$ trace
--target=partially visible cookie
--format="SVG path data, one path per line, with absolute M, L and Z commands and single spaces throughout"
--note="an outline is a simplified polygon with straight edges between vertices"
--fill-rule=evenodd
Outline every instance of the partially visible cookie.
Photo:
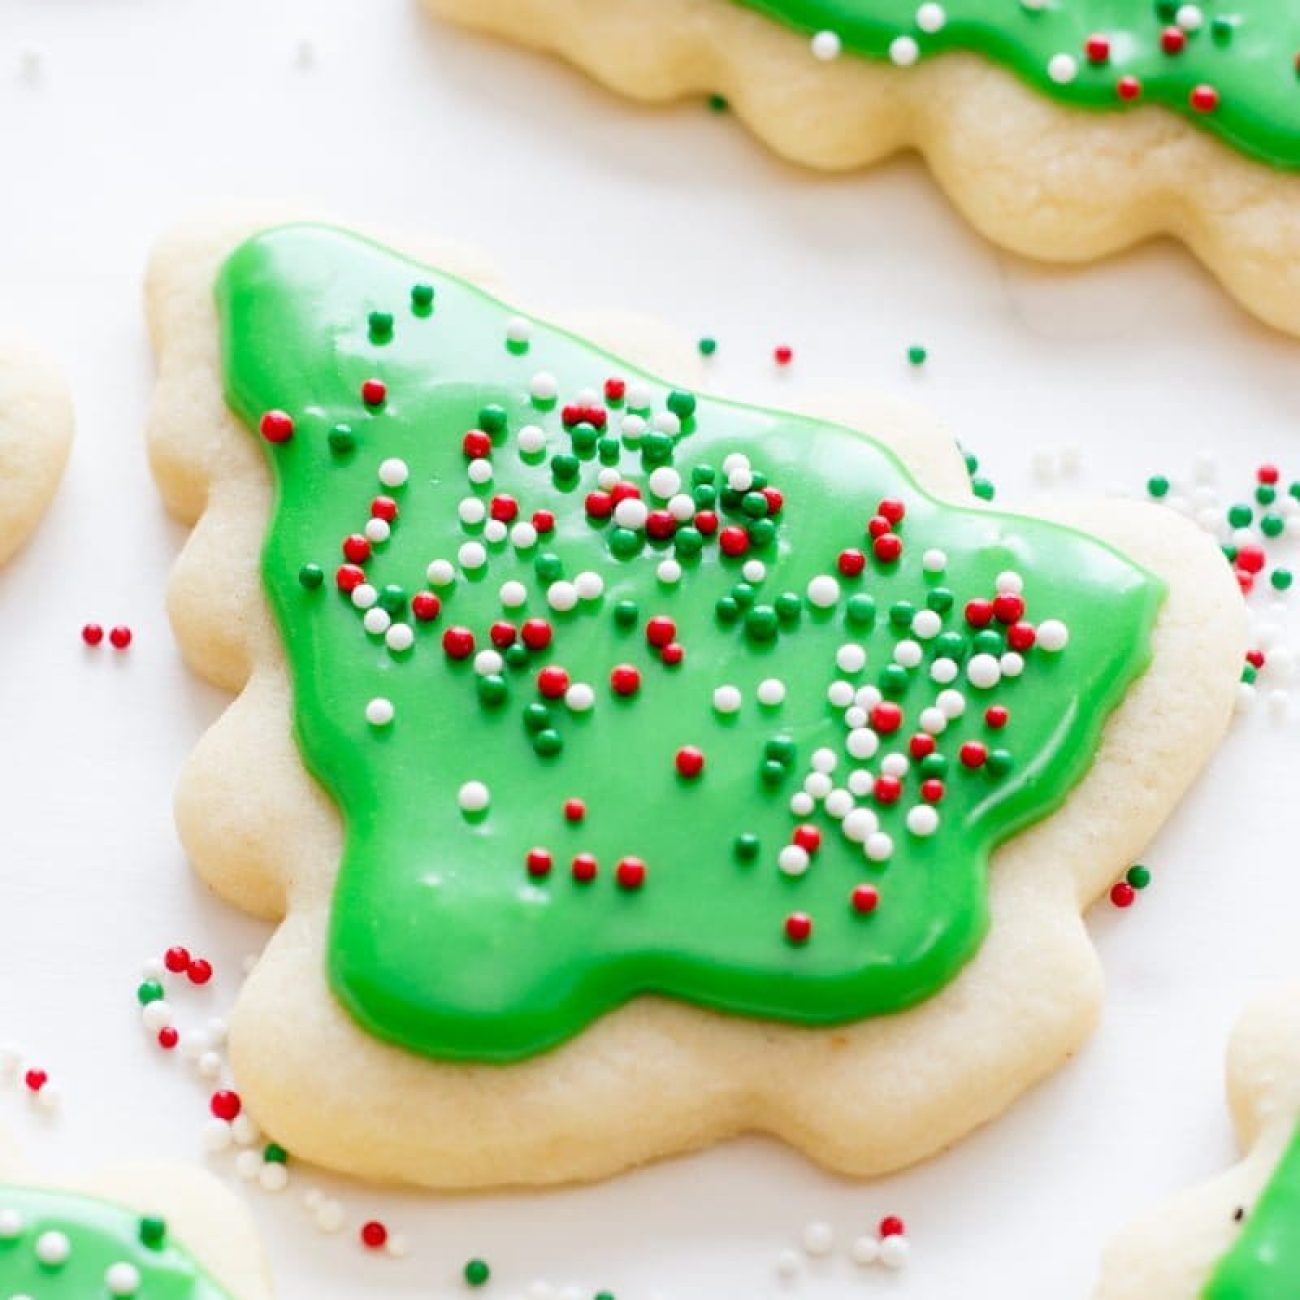
M 436 14 L 564 57 L 618 93 L 650 102 L 719 92 L 737 115 L 780 154 L 828 171 L 870 164 L 907 149 L 918 149 L 951 199 L 986 237 L 1021 254 L 1068 263 L 1093 260 L 1156 235 L 1182 240 L 1248 309 L 1277 328 L 1300 334 L 1300 106 L 1294 60 L 1300 47 L 1300 10 L 1283 0 L 1221 6 L 1160 0 L 1119 5 L 1101 0 L 999 0 L 872 0 L 458 0 L 424 0 Z
M 59 374 L 47 360 L 13 337 L 0 337 L 0 564 L 6 560 L 27 540 L 54 494 L 66 462 L 73 429 L 72 408 Z
M 0 1141 L 0 1295 L 18 1300 L 270 1300 L 273 1294 L 266 1263 L 248 1212 L 237 1199 L 208 1174 L 198 1169 L 162 1164 L 126 1165 L 67 1180 L 46 1179 L 27 1170 L 7 1141 Z
M 1134 1224 L 1107 1251 L 1095 1300 L 1288 1300 L 1300 1294 L 1300 984 L 1277 990 L 1252 1008 L 1236 1029 L 1229 1052 L 1228 1080 L 1231 1111 L 1246 1158 L 1230 1171 L 1182 1195 Z

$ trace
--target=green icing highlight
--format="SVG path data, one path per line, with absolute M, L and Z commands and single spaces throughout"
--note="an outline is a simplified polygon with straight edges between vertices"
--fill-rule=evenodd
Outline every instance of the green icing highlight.
M 125 1208 L 87 1196 L 56 1190 L 0 1185 L 0 1296 L 30 1296 L 34 1300 L 108 1300 L 136 1295 L 141 1300 L 235 1300 L 228 1291 L 216 1283 L 187 1251 L 168 1240 L 165 1221 L 140 1216 Z M 134 1277 L 138 1284 L 135 1290 L 123 1289 Z
M 1181 5 L 1163 0 L 1046 0 L 1042 7 L 1017 0 L 943 0 L 941 27 L 924 31 L 921 11 L 941 8 L 914 0 L 736 0 L 807 33 L 834 32 L 847 52 L 888 60 L 895 41 L 916 42 L 911 53 L 922 59 L 952 51 L 971 51 L 1002 64 L 1038 90 L 1067 105 L 1091 109 L 1118 109 L 1144 103 L 1161 105 L 1211 131 L 1245 155 L 1282 168 L 1300 168 L 1300 83 L 1296 61 L 1300 46 L 1300 8 L 1286 0 L 1206 0 L 1198 6 L 1202 25 L 1186 32 L 1183 50 L 1169 54 L 1162 46 L 1162 32 L 1175 25 Z M 1073 77 L 1063 82 L 1052 77 L 1052 59 L 1065 54 L 1077 61 Z M 1198 111 L 1191 102 L 1194 89 L 1211 86 L 1219 96 L 1210 111 Z M 1105 62 L 1090 61 L 1085 44 L 1096 35 L 1110 42 Z M 1117 88 L 1122 77 L 1135 77 L 1142 87 L 1139 97 L 1126 100 Z
M 1300 1292 L 1300 1130 L 1293 1137 L 1266 1188 L 1248 1216 L 1236 1245 L 1221 1261 L 1202 1295 L 1202 1300 L 1293 1300 Z
M 292 438 L 266 446 L 276 490 L 262 573 L 290 662 L 297 738 L 306 763 L 341 808 L 347 835 L 329 923 L 328 976 L 337 997 L 372 1034 L 430 1056 L 508 1063 L 555 1046 L 631 998 L 653 992 L 731 1013 L 825 1026 L 899 1010 L 934 995 L 963 968 L 987 933 L 987 862 L 994 845 L 1058 807 L 1090 765 L 1104 720 L 1146 665 L 1162 584 L 1096 540 L 1037 521 L 939 504 L 879 444 L 837 425 L 673 391 L 571 334 L 536 323 L 521 342 L 508 308 L 468 284 L 340 231 L 297 225 L 260 234 L 231 255 L 216 284 L 227 400 L 253 431 L 268 410 L 292 416 Z M 983 691 L 966 683 L 963 666 L 976 655 L 1006 652 L 1007 628 L 966 624 L 965 601 L 991 596 L 1003 571 L 1023 574 L 1029 621 L 1062 620 L 1070 630 L 1065 650 L 1026 649 L 1022 674 Z M 613 462 L 655 508 L 649 473 L 671 466 L 690 514 L 668 541 L 586 509 Z M 394 651 L 334 582 L 343 539 L 362 530 L 376 494 L 391 495 L 400 511 L 364 566 L 368 587 L 415 644 Z M 890 841 L 859 842 L 821 805 L 805 816 L 791 811 L 822 750 L 836 757 L 835 786 L 872 781 L 864 806 Z M 893 803 L 875 799 L 877 785 L 944 688 L 930 673 L 939 657 L 954 660 L 966 703 L 928 757 L 912 756 Z M 871 686 L 906 717 L 870 763 L 850 757 L 845 695 Z M 488 664 L 448 657 L 441 640 L 453 626 L 468 630 L 482 652 L 494 621 L 547 620 L 554 637 L 541 651 L 516 642 Z M 517 500 L 520 520 L 551 510 L 555 528 L 525 551 L 460 518 L 462 501 Z M 875 560 L 865 523 L 886 497 L 904 504 L 898 560 Z M 924 779 L 944 782 L 937 832 L 914 835 L 905 824 Z M 603 591 L 564 613 L 548 608 L 549 584 L 598 573 Z M 547 665 L 592 688 L 587 710 L 544 696 L 538 675 Z M 822 838 L 804 875 L 785 874 L 782 853 L 805 822 Z M 462 440 L 491 440 L 492 483 L 471 484 Z M 748 556 L 725 556 L 708 514 L 749 537 Z M 469 781 L 487 786 L 490 805 L 467 813 L 457 800 Z M 839 553 L 859 547 L 869 555 L 860 578 L 837 572 Z M 380 486 L 380 465 L 397 457 L 410 469 L 402 487 Z M 392 334 L 377 344 L 366 323 L 375 310 L 394 315 Z M 427 568 L 448 559 L 457 577 L 431 594 Z M 442 607 L 433 622 L 413 616 L 412 601 L 436 593 Z M 699 775 L 681 775 L 676 759 L 689 746 L 705 756 Z M 852 644 L 866 649 L 866 668 L 840 668 L 836 656 Z M 460 547 L 480 541 L 487 566 L 462 570 Z M 629 383 L 625 397 L 590 402 L 611 375 Z M 959 759 L 963 742 L 984 745 L 988 760 L 968 770 Z M 366 406 L 361 386 L 376 377 L 387 386 L 383 404 Z M 656 617 L 669 619 L 682 662 L 662 647 Z M 527 605 L 503 608 L 504 583 L 521 583 Z M 540 371 L 553 377 L 554 402 L 531 396 Z M 390 702 L 390 725 L 366 721 L 373 700 Z M 989 726 L 983 710 L 996 702 L 1010 711 L 1004 728 Z M 720 686 L 739 691 L 738 711 L 716 708 Z M 810 597 L 833 577 L 838 597 L 824 608 Z M 552 870 L 529 874 L 531 851 L 543 850 Z M 330 436 L 345 424 L 354 440 L 340 452 Z M 948 553 L 941 571 L 922 565 L 936 547 Z M 681 565 L 679 582 L 661 580 L 665 559 Z M 582 820 L 565 818 L 568 800 L 585 802 Z M 432 300 L 412 299 L 415 284 L 434 286 Z M 749 486 L 733 460 L 748 456 Z

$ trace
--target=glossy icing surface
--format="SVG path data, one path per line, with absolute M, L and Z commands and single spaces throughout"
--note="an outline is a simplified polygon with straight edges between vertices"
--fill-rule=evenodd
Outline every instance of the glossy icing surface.
M 637 994 L 658 993 L 733 1013 L 825 1026 L 898 1010 L 935 994 L 969 961 L 987 930 L 986 869 L 996 843 L 1059 806 L 1090 764 L 1104 720 L 1146 665 L 1162 584 L 1095 540 L 1042 522 L 938 504 L 876 443 L 841 426 L 673 391 L 573 335 L 532 323 L 471 286 L 338 230 L 291 226 L 256 236 L 230 257 L 216 286 L 228 400 L 252 431 L 265 428 L 277 495 L 262 571 L 288 656 L 302 756 L 342 810 L 347 840 L 333 900 L 328 962 L 332 989 L 366 1030 L 422 1054 L 505 1063 L 551 1048 Z M 612 501 L 637 491 L 651 514 Z
M 897 40 L 916 42 L 914 57 L 925 58 L 956 50 L 972 51 L 996 61 L 1051 98 L 1082 108 L 1119 110 L 1142 103 L 1162 105 L 1210 131 L 1246 155 L 1280 167 L 1300 167 L 1300 82 L 1296 61 L 1300 46 L 1300 8 L 1286 0 L 1240 0 L 1189 5 L 1141 0 L 1046 0 L 1040 5 L 1015 0 L 945 0 L 942 6 L 910 0 L 735 0 L 808 33 L 834 31 L 848 52 L 888 60 Z M 1194 106 L 1193 95 L 1199 86 L 1213 89 L 1215 97 Z M 1105 41 L 1105 59 L 1088 55 L 1089 40 Z M 1135 78 L 1137 89 L 1130 99 L 1120 90 L 1120 78 Z M 939 15 L 939 27 L 921 11 Z
M 1203 1293 L 1203 1300 L 1293 1300 L 1300 1292 L 1300 1132 L 1296 1132 L 1255 1207 L 1247 1214 L 1239 1240 L 1229 1254 L 1221 1261 Z
M 164 1219 L 146 1219 L 120 1206 L 86 1196 L 57 1190 L 0 1185 L 0 1294 L 34 1300 L 107 1300 L 111 1297 L 136 1297 L 140 1300 L 234 1300 L 182 1247 L 169 1241 Z M 129 1290 L 133 1276 L 137 1285 Z

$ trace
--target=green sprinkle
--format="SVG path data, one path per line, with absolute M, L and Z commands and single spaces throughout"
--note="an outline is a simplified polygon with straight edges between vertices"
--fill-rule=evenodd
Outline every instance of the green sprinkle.
M 600 433 L 595 426 L 589 423 L 583 422 L 573 426 L 570 432 L 571 441 L 575 451 L 580 455 L 592 453 L 600 437 Z
M 716 487 L 708 483 L 700 483 L 693 488 L 692 497 L 696 506 L 701 509 L 708 509 L 715 505 L 718 496 Z
M 373 311 L 369 314 L 368 321 L 369 333 L 372 342 L 377 343 L 387 342 L 392 337 L 394 321 L 391 313 L 379 311 Z
M 1260 521 L 1261 532 L 1267 537 L 1274 538 L 1281 536 L 1285 529 L 1285 521 L 1282 516 L 1272 513 L 1268 513 L 1263 515 Z
M 1250 525 L 1254 517 L 1254 512 L 1248 504 L 1236 504 L 1229 509 L 1227 517 L 1229 524 L 1235 528 L 1244 528 Z
M 489 674 L 478 677 L 477 690 L 480 702 L 485 708 L 496 708 L 503 704 L 508 697 L 509 691 L 507 683 L 504 677 L 498 674 Z
M 463 1271 L 466 1282 L 472 1287 L 478 1287 L 484 1285 L 490 1279 L 490 1268 L 486 1261 L 474 1257 L 466 1263 Z
M 743 494 L 740 503 L 741 509 L 746 516 L 755 519 L 761 519 L 767 516 L 769 508 L 767 498 L 760 491 L 753 491 Z
M 950 589 L 943 587 L 936 587 L 927 594 L 926 603 L 928 608 L 935 612 L 942 614 L 951 610 L 955 602 L 955 595 Z
M 551 727 L 537 733 L 534 738 L 533 743 L 535 751 L 540 757 L 551 757 L 559 754 L 563 747 L 563 740 L 559 732 Z
M 987 768 L 990 774 L 1000 778 L 1010 773 L 1015 766 L 1013 754 L 1005 749 L 994 749 L 987 756 Z
M 162 1000 L 164 996 L 164 989 L 158 981 L 150 980 L 142 983 L 138 986 L 136 993 L 137 999 L 141 1006 L 146 1006 L 154 1002 Z
M 723 596 L 716 601 L 715 612 L 718 621 L 724 624 L 733 624 L 739 619 L 741 610 L 739 604 L 734 596 Z
M 1235 20 L 1226 16 L 1218 15 L 1211 20 L 1210 29 L 1212 40 L 1219 45 L 1226 45 L 1230 43 L 1233 37 L 1235 29 Z
M 785 765 L 775 760 L 769 759 L 763 762 L 760 769 L 760 776 L 764 784 L 768 786 L 777 786 L 786 778 L 786 769 Z
M 946 756 L 935 751 L 922 759 L 920 766 L 921 775 L 925 778 L 935 778 L 942 779 L 947 775 L 949 764 Z
M 396 584 L 389 584 L 384 587 L 379 597 L 378 603 L 387 612 L 394 617 L 405 612 L 408 601 L 408 597 L 404 588 Z
M 705 336 L 699 339 L 697 346 L 700 354 L 705 357 L 712 357 L 717 352 L 717 342 L 713 337 Z
M 636 602 L 630 599 L 624 599 L 617 602 L 613 610 L 614 622 L 621 628 L 628 629 L 636 626 L 639 618 L 639 608 Z
M 729 109 L 729 101 L 725 96 L 719 93 L 713 93 L 708 96 L 707 103 L 709 109 L 716 113 L 726 113 Z
M 734 842 L 733 850 L 737 860 L 748 863 L 757 859 L 760 849 L 760 842 L 758 836 L 752 833 L 741 833 Z
M 1000 655 L 1004 648 L 1003 635 L 992 628 L 985 628 L 976 633 L 972 640 L 972 648 L 976 654 Z
M 674 547 L 677 554 L 680 558 L 692 558 L 699 555 L 703 548 L 703 536 L 696 528 L 689 526 L 679 529 L 674 538 Z
M 745 632 L 753 641 L 768 642 L 776 637 L 779 625 L 778 617 L 775 609 L 769 605 L 759 605 L 750 610 L 746 615 L 745 624 Z
M 616 528 L 610 533 L 609 542 L 611 553 L 618 559 L 628 559 L 634 557 L 641 551 L 643 544 L 643 535 L 630 529 Z
M 845 609 L 847 621 L 858 626 L 865 626 L 874 622 L 876 615 L 876 604 L 874 598 L 865 593 L 856 593 L 847 600 Z
M 784 624 L 788 625 L 797 622 L 801 616 L 803 608 L 803 599 L 795 592 L 785 592 L 776 598 L 774 605 L 777 617 Z
M 925 347 L 918 345 L 913 345 L 908 348 L 907 354 L 907 358 L 910 364 L 915 367 L 919 367 L 926 362 L 928 353 Z
M 581 468 L 581 462 L 577 456 L 567 453 L 558 453 L 551 459 L 551 469 L 553 477 L 557 483 L 571 483 L 577 478 Z
M 1244 683 L 1253 685 L 1256 681 L 1257 675 L 1257 671 L 1254 665 L 1248 664 L 1242 669 L 1241 680 Z
M 1281 568 L 1274 568 L 1270 575 L 1271 586 L 1278 591 L 1285 591 L 1291 588 L 1293 581 L 1293 574 L 1290 570 Z
M 149 1216 L 141 1218 L 139 1225 L 139 1235 L 141 1243 L 149 1249 L 158 1250 L 162 1248 L 166 1241 L 167 1233 L 166 1221 L 160 1217 Z
M 899 696 L 905 693 L 910 683 L 909 670 L 899 664 L 889 664 L 881 672 L 879 678 L 879 685 L 882 692 L 890 696 Z
M 425 283 L 418 283 L 412 287 L 411 292 L 412 309 L 418 315 L 427 315 L 431 310 L 434 302 L 435 292 L 433 286 Z
M 535 573 L 540 581 L 548 584 L 558 580 L 562 577 L 564 571 L 562 562 L 559 556 L 550 552 L 543 552 L 537 556 L 534 562 Z
M 672 457 L 673 444 L 670 435 L 657 431 L 646 434 L 642 442 L 642 455 L 645 462 L 650 465 L 656 465 L 668 463 Z
M 507 665 L 514 669 L 519 669 L 529 665 L 531 658 L 531 654 L 527 646 L 523 642 L 517 641 L 506 648 L 503 656 Z
M 693 486 L 715 483 L 717 476 L 717 471 L 711 465 L 696 465 L 691 472 L 691 481 Z
M 324 578 L 323 569 L 318 565 L 311 562 L 300 567 L 298 578 L 303 588 L 310 591 L 319 589 L 322 585 Z
M 674 390 L 669 393 L 666 402 L 667 408 L 682 421 L 690 419 L 695 413 L 697 402 L 695 395 L 685 390 Z
M 730 594 L 740 609 L 747 610 L 753 605 L 756 598 L 756 589 L 751 585 L 745 582 L 739 582 L 734 585 Z
M 617 465 L 621 458 L 622 450 L 620 441 L 614 437 L 605 436 L 600 438 L 597 444 L 597 454 L 601 463 L 608 466 Z
M 778 762 L 783 768 L 792 766 L 797 755 L 797 747 L 793 739 L 787 736 L 778 736 L 767 741 L 764 748 L 765 756 L 768 760 Z
M 1126 873 L 1126 880 L 1135 890 L 1143 890 L 1151 883 L 1151 871 L 1143 864 L 1134 864 Z
M 289 1154 L 285 1147 L 273 1142 L 264 1146 L 263 1157 L 265 1162 L 276 1164 L 288 1164 Z
M 993 483 L 986 478 L 977 475 L 971 481 L 972 490 L 976 497 L 985 501 L 992 501 L 996 494 L 996 489 Z
M 947 631 L 940 634 L 934 642 L 936 657 L 949 658 L 960 661 L 965 655 L 968 647 L 967 639 L 964 634 L 956 631 Z
M 776 522 L 770 518 L 763 518 L 754 521 L 748 529 L 751 545 L 756 549 L 762 550 L 772 545 L 776 537 Z
M 1277 494 L 1276 488 L 1272 485 L 1260 483 L 1256 488 L 1254 494 L 1257 503 L 1265 506 L 1273 504 L 1276 500 Z
M 328 436 L 328 443 L 332 454 L 340 457 L 351 453 L 357 445 L 357 438 L 351 427 L 345 424 L 338 424 L 332 428 Z
M 523 716 L 525 729 L 532 733 L 537 734 L 550 727 L 551 719 L 550 711 L 547 706 L 538 702 L 533 702 L 525 707 Z
M 1154 499 L 1162 499 L 1168 495 L 1171 485 L 1169 479 L 1162 475 L 1156 475 L 1147 480 L 1147 493 Z
M 900 600 L 891 605 L 889 612 L 889 621 L 892 626 L 901 629 L 910 628 L 916 613 L 915 607 L 910 601 Z

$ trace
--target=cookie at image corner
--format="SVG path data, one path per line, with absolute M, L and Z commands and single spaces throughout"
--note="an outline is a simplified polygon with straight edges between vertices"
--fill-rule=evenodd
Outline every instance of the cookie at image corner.
M 26 1167 L 0 1133 L 0 1293 L 51 1300 L 112 1300 L 165 1295 L 173 1300 L 273 1300 L 267 1267 L 246 1208 L 211 1176 L 195 1168 L 161 1164 L 127 1165 L 73 1178 L 46 1179 Z
M 32 533 L 56 491 L 66 462 L 73 432 L 72 407 L 62 380 L 51 363 L 16 336 L 0 334 L 0 564 L 11 558 Z
M 1096 1019 L 1102 981 L 1079 911 L 1109 888 L 1171 813 L 1227 728 L 1244 646 L 1244 605 L 1220 553 L 1185 520 L 1136 502 L 1082 501 L 1041 517 L 997 511 L 975 498 L 957 445 L 934 421 L 866 394 L 783 413 L 711 398 L 659 328 L 611 318 L 558 327 L 479 288 L 463 253 L 437 249 L 418 260 L 334 227 L 214 222 L 180 230 L 155 252 L 147 292 L 160 375 L 148 433 L 155 475 L 172 510 L 196 527 L 172 578 L 169 607 L 184 654 L 196 671 L 240 695 L 193 755 L 177 789 L 177 826 L 196 869 L 222 897 L 281 925 L 247 982 L 230 1025 L 232 1064 L 245 1103 L 261 1127 L 297 1156 L 373 1180 L 462 1187 L 591 1179 L 747 1130 L 776 1134 L 831 1168 L 880 1174 L 937 1152 L 1000 1111 L 1075 1053 Z
M 1094 1300 L 1280 1300 L 1295 1294 L 1300 1273 L 1300 985 L 1276 989 L 1253 1005 L 1234 1032 L 1227 1063 L 1231 1111 L 1245 1157 L 1239 1165 L 1204 1185 L 1185 1192 L 1126 1231 L 1107 1251 Z
M 1094 260 L 1154 236 L 1170 235 L 1182 241 L 1247 309 L 1278 329 L 1300 334 L 1300 10 L 1282 0 L 1247 0 L 1231 5 L 1153 1 L 1121 6 L 1094 0 L 1060 3 L 973 0 L 595 0 L 424 0 L 434 15 L 562 56 L 619 94 L 650 102 L 709 96 L 716 109 L 729 109 L 783 157 L 823 170 L 853 169 L 916 148 L 955 204 L 988 239 L 1025 256 L 1070 263 Z

